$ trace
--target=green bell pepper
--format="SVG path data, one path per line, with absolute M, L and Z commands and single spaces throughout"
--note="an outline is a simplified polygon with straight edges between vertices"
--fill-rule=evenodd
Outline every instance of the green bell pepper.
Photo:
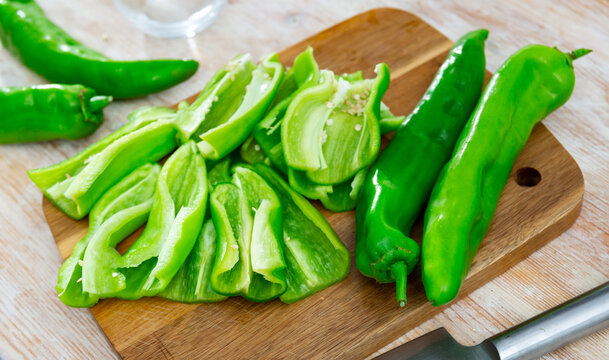
M 297 193 L 269 167 L 263 164 L 246 165 L 261 176 L 275 192 L 280 199 L 283 222 L 283 248 L 287 265 L 286 272 L 287 290 L 279 297 L 284 303 L 292 303 L 318 292 L 345 278 L 348 274 L 350 262 L 350 254 L 340 239 L 326 220 L 307 200 Z
M 44 195 L 69 217 L 76 219 L 80 219 L 87 215 L 95 202 L 102 196 L 104 192 L 137 167 L 149 162 L 155 162 L 171 152 L 176 146 L 176 129 L 173 123 L 173 110 L 166 108 L 148 108 L 139 111 L 131 116 L 131 120 L 122 128 L 89 147 L 82 152 L 71 158 L 52 166 L 28 171 L 29 178 L 43 191 Z
M 456 297 L 480 244 L 489 228 L 498 202 L 516 158 L 524 146 L 534 126 L 568 100 L 574 88 L 575 77 L 572 60 L 591 52 L 585 48 L 566 54 L 557 49 L 539 45 L 530 45 L 521 49 L 511 56 L 496 72 L 485 89 L 475 109 L 459 138 L 452 156 L 440 174 L 433 189 L 425 215 L 422 249 L 422 277 L 427 297 L 433 305 L 438 306 L 448 303 Z
M 83 272 L 84 289 L 101 297 L 115 296 L 128 299 L 135 299 L 145 296 L 155 295 L 166 287 L 189 255 L 202 227 L 207 196 L 206 171 L 204 160 L 198 151 L 194 142 L 188 142 L 176 150 L 167 160 L 161 169 L 148 222 L 142 234 L 122 257 L 114 248 L 118 244 L 111 238 L 103 238 L 96 242 L 91 241 L 86 251 Z
M 107 191 L 96 203 L 92 209 L 89 218 L 89 229 L 86 235 L 75 246 L 70 256 L 64 262 L 59 270 L 56 288 L 60 300 L 68 306 L 77 307 L 91 307 L 100 299 L 97 295 L 83 290 L 83 272 L 85 251 L 91 241 L 95 242 L 99 239 L 111 238 L 115 241 L 120 241 L 145 223 L 151 208 L 155 185 L 160 169 L 158 164 L 145 164 L 135 170 Z
M 217 72 L 207 84 L 193 104 L 178 114 L 177 124 L 180 129 L 180 137 L 183 142 L 191 138 L 198 141 L 198 147 L 205 158 L 214 159 L 220 159 L 239 146 L 247 137 L 256 123 L 260 120 L 273 100 L 283 76 L 283 68 L 275 53 L 261 61 L 260 65 L 256 66 L 247 55 L 239 56 Z
M 280 202 L 274 192 L 259 175 L 247 168 L 236 166 L 231 183 L 219 183 L 211 194 L 210 202 L 213 221 L 218 234 L 218 241 L 216 257 L 211 276 L 211 286 L 217 292 L 224 295 L 240 295 L 252 301 L 267 301 L 280 295 L 286 291 L 285 266 L 280 240 L 282 236 L 282 223 Z
M 428 90 L 373 165 L 364 183 L 363 191 L 356 209 L 356 264 L 362 274 L 375 279 L 380 283 L 396 282 L 397 299 L 402 307 L 406 301 L 406 278 L 418 262 L 420 251 L 418 244 L 407 235 L 425 205 L 437 176 L 450 156 L 457 138 L 477 102 L 483 85 L 485 70 L 484 41 L 488 35 L 488 30 L 479 30 L 467 34 L 457 41 L 435 76 Z

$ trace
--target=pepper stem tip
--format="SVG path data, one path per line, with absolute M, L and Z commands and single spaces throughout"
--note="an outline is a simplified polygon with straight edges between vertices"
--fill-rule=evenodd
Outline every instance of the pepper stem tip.
M 109 104 L 113 101 L 113 97 L 112 96 L 108 96 L 96 95 L 98 96 L 93 96 L 89 101 L 89 105 L 91 109 L 92 113 L 103 108 Z
M 573 60 L 574 60 L 584 56 L 588 54 L 593 51 L 591 49 L 579 48 L 581 49 L 577 49 L 566 54 L 572 59 Z
M 401 308 L 406 305 L 406 294 L 407 274 L 407 270 L 406 265 L 402 262 L 391 264 L 390 271 L 394 278 L 396 282 L 396 294 L 397 300 Z

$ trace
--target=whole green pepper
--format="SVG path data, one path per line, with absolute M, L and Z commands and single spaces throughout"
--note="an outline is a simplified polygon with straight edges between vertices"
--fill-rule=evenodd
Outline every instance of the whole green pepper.
M 120 241 L 145 223 L 151 208 L 155 185 L 160 169 L 158 164 L 145 164 L 135 170 L 106 192 L 96 203 L 92 209 L 89 218 L 89 229 L 86 235 L 75 246 L 70 257 L 66 259 L 59 270 L 56 288 L 60 300 L 68 306 L 77 307 L 91 307 L 100 299 L 98 295 L 83 290 L 83 279 L 82 275 L 85 252 L 90 241 L 96 242 L 100 239 L 112 237 L 116 241 Z
M 180 137 L 182 141 L 192 139 L 198 141 L 197 145 L 205 158 L 212 159 L 220 159 L 238 147 L 247 137 L 255 125 L 262 117 L 271 103 L 283 76 L 283 68 L 275 53 L 261 61 L 260 65 L 256 66 L 247 54 L 239 56 L 221 69 L 211 78 L 193 104 L 178 113 L 177 123 L 180 130 Z
M 422 249 L 422 277 L 428 299 L 436 306 L 442 305 L 455 298 L 481 242 L 490 226 L 498 201 L 517 156 L 524 146 L 534 126 L 549 114 L 567 101 L 573 91 L 575 78 L 572 60 L 589 53 L 585 48 L 566 54 L 557 49 L 539 45 L 531 45 L 523 48 L 510 57 L 492 77 L 461 135 L 451 158 L 440 174 L 432 192 L 425 215 Z
M 103 114 L 102 109 L 112 101 L 112 97 L 104 96 L 97 96 L 95 90 L 79 85 L 40 85 L 28 87 L 10 87 L 0 88 L 0 108 L 4 114 L 0 119 L 0 143 L 7 143 L 41 141 L 57 139 L 76 139 L 89 135 L 95 131 L 103 121 Z
M 286 303 L 293 303 L 324 289 L 346 277 L 349 271 L 350 259 L 349 252 L 327 221 L 315 208 L 312 204 L 295 191 L 269 167 L 260 163 L 246 166 L 253 170 L 259 175 L 273 188 L 281 203 L 283 226 L 283 248 L 287 267 L 286 272 L 287 290 L 280 296 L 280 300 Z
M 86 215 L 94 204 L 108 188 L 115 184 L 127 174 L 143 164 L 161 159 L 176 147 L 176 139 L 177 130 L 173 122 L 174 110 L 160 107 L 140 110 L 131 116 L 131 121 L 122 128 L 96 143 L 75 156 L 53 166 L 27 171 L 30 178 L 43 192 L 45 196 L 67 215 L 75 219 L 80 219 Z
M 407 236 L 413 224 L 424 206 L 439 172 L 450 157 L 456 141 L 478 100 L 483 85 L 485 70 L 484 41 L 488 35 L 488 30 L 478 30 L 467 34 L 457 41 L 423 97 L 370 169 L 356 210 L 356 264 L 361 273 L 382 283 L 396 282 L 397 299 L 403 307 L 406 301 L 406 278 L 418 262 L 420 250 L 418 244 Z
M 0 39 L 9 52 L 18 58 L 28 67 L 52 82 L 67 84 L 82 84 L 94 89 L 100 94 L 111 95 L 117 99 L 137 97 L 160 91 L 175 85 L 191 77 L 197 70 L 198 62 L 191 60 L 114 61 L 81 44 L 48 19 L 34 0 L 0 0 Z
M 283 236 L 282 227 L 281 205 L 272 188 L 255 172 L 237 165 L 231 183 L 221 183 L 216 186 L 210 198 L 212 217 L 217 233 L 217 253 L 211 276 L 211 286 L 217 292 L 224 295 L 240 295 L 252 301 L 265 301 L 275 298 L 286 291 L 285 262 L 280 240 Z

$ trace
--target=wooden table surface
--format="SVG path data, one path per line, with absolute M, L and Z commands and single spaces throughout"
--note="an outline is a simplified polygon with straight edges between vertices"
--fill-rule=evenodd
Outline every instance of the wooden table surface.
M 586 189 L 582 213 L 572 228 L 522 262 L 464 299 L 445 308 L 443 312 L 379 351 L 384 351 L 443 325 L 460 343 L 472 345 L 609 280 L 609 108 L 609 7 L 604 0 L 542 0 L 449 2 L 336 0 L 331 2 L 316 0 L 286 2 L 281 0 L 263 1 L 229 0 L 217 20 L 208 30 L 189 40 L 163 40 L 144 35 L 123 18 L 109 0 L 68 2 L 56 0 L 40 0 L 40 4 L 51 19 L 90 46 L 113 58 L 128 59 L 188 57 L 200 60 L 199 72 L 188 81 L 167 91 L 136 100 L 116 102 L 105 109 L 106 121 L 93 136 L 79 141 L 59 141 L 22 145 L 0 145 L 0 346 L 0 359 L 38 358 L 103 359 L 118 357 L 88 310 L 67 308 L 58 300 L 54 287 L 61 259 L 42 213 L 40 191 L 27 179 L 26 170 L 55 163 L 72 155 L 121 126 L 129 112 L 141 106 L 172 104 L 200 90 L 214 71 L 238 53 L 249 52 L 256 58 L 294 43 L 342 20 L 373 7 L 388 6 L 411 11 L 454 40 L 467 31 L 482 27 L 491 30 L 486 49 L 488 70 L 495 71 L 507 57 L 523 45 L 540 42 L 567 50 L 583 47 L 594 49 L 594 53 L 575 62 L 577 81 L 573 95 L 567 104 L 543 122 L 573 156 L 583 171 Z M 544 359 L 609 359 L 609 330 L 605 330 L 545 356 Z M 23 66 L 4 50 L 0 48 L 0 86 L 37 84 L 45 81 Z

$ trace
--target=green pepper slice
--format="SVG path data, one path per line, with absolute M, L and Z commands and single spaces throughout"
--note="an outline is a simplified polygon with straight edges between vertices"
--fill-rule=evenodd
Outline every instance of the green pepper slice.
M 190 138 L 197 140 L 199 149 L 205 158 L 214 159 L 220 159 L 239 146 L 247 137 L 256 123 L 260 120 L 273 100 L 283 76 L 283 68 L 275 53 L 265 59 L 257 66 L 252 63 L 248 56 L 243 55 L 236 58 L 215 74 L 192 105 L 178 114 L 177 124 L 181 130 L 180 136 L 183 141 Z
M 46 197 L 68 216 L 75 219 L 80 219 L 87 215 L 94 203 L 102 196 L 105 191 L 134 169 L 148 162 L 154 162 L 166 155 L 176 147 L 175 137 L 177 132 L 172 122 L 174 111 L 168 108 L 146 108 L 130 116 L 131 120 L 122 128 L 89 147 L 82 152 L 53 166 L 28 171 L 29 177 L 42 191 Z
M 59 298 L 64 304 L 74 307 L 91 307 L 100 299 L 97 295 L 83 290 L 83 279 L 84 255 L 90 241 L 96 241 L 101 238 L 112 238 L 116 241 L 120 241 L 145 223 L 151 208 L 155 185 L 160 169 L 158 164 L 145 164 L 135 170 L 110 189 L 100 198 L 92 209 L 89 218 L 89 229 L 87 233 L 75 246 L 70 256 L 64 262 L 59 270 L 56 288 Z
M 338 236 L 322 215 L 307 200 L 297 193 L 278 175 L 268 166 L 258 163 L 247 167 L 253 170 L 265 180 L 273 189 L 280 199 L 283 222 L 283 247 L 285 259 L 287 266 L 286 270 L 287 290 L 279 297 L 284 303 L 292 303 L 318 292 L 345 278 L 348 274 L 350 261 L 350 254 Z
M 280 295 L 286 291 L 285 267 L 286 267 L 280 242 L 282 226 L 280 202 L 274 192 L 261 177 L 251 170 L 237 165 L 234 169 L 233 182 L 217 184 L 210 198 L 212 216 L 218 235 L 217 253 L 211 276 L 212 287 L 216 292 L 226 295 L 240 295 L 252 301 L 267 301 Z

